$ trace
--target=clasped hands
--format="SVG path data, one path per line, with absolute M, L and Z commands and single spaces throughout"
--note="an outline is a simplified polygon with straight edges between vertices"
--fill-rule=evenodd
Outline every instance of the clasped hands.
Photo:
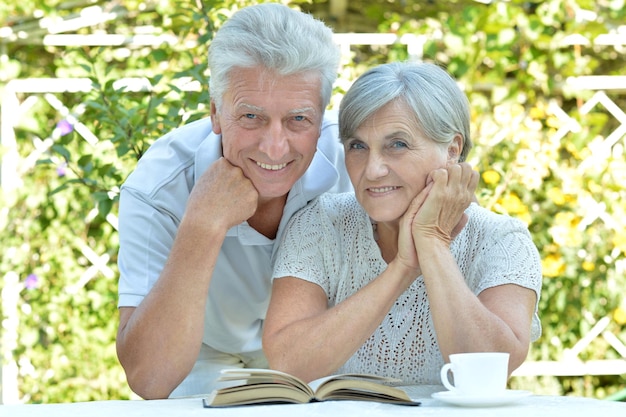
M 471 202 L 476 201 L 475 192 L 478 183 L 479 175 L 469 163 L 449 163 L 445 168 L 441 168 L 431 171 L 426 180 L 426 186 L 412 201 L 400 222 L 398 249 L 398 258 L 407 265 L 419 271 L 419 263 L 418 258 L 419 248 L 426 245 L 441 244 L 449 247 L 450 243 L 461 231 L 468 221 L 465 211 L 469 206 Z

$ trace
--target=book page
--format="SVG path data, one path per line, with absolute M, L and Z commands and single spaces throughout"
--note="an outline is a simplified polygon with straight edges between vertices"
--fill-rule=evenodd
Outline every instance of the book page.
M 333 375 L 321 378 L 311 381 L 308 385 L 313 391 L 317 391 L 319 387 L 330 381 L 335 380 L 356 380 L 371 381 L 387 385 L 400 384 L 403 380 L 396 378 L 392 378 L 366 374 L 352 374 L 349 373 L 345 374 L 341 374 Z
M 299 389 L 289 384 L 273 383 L 257 383 L 259 384 L 243 385 L 223 388 L 219 390 L 215 390 L 203 400 L 208 407 L 218 407 L 251 404 L 276 403 L 306 403 L 310 402 L 312 398 L 306 393 Z
M 400 380 L 393 378 L 387 378 L 373 375 L 351 374 L 342 374 L 319 379 L 309 384 L 316 391 L 316 398 L 321 401 L 328 400 L 348 400 L 377 401 L 408 404 L 412 402 L 406 392 L 390 385 L 394 383 L 399 384 Z
M 313 389 L 303 381 L 296 377 L 283 372 L 267 369 L 245 368 L 235 368 L 231 369 L 225 369 L 221 371 L 221 375 L 218 381 L 236 381 L 240 380 L 246 384 L 271 383 L 281 383 L 295 387 L 305 393 L 311 398 L 315 395 Z

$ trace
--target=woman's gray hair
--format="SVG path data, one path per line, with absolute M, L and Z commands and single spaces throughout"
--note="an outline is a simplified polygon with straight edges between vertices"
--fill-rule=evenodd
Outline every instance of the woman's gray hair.
M 281 75 L 292 75 L 308 71 L 318 71 L 321 79 L 321 97 L 324 110 L 330 101 L 333 85 L 336 79 L 341 55 L 338 45 L 334 43 L 332 30 L 319 20 L 306 13 L 300 12 L 278 3 L 265 3 L 246 7 L 236 12 L 217 32 L 209 47 L 210 94 L 219 110 L 224 93 L 229 87 L 229 75 L 235 68 L 265 68 Z
M 434 141 L 443 144 L 451 143 L 455 135 L 460 134 L 463 139 L 463 148 L 458 162 L 465 160 L 472 146 L 470 135 L 470 113 L 468 99 L 452 77 L 442 68 L 434 64 L 410 62 L 394 62 L 375 67 L 367 71 L 356 80 L 347 92 L 341 102 L 339 112 L 339 133 L 342 143 L 351 138 L 363 122 L 384 106 L 395 100 L 400 100 L 407 104 L 423 134 Z

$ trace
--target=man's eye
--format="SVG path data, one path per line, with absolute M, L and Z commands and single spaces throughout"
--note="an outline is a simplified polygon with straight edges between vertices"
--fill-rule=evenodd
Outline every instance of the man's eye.
M 245 118 L 250 119 L 256 119 L 257 116 L 256 115 L 251 113 L 244 114 Z
M 358 142 L 353 142 L 349 144 L 349 149 L 364 149 L 364 145 L 362 143 Z
M 305 116 L 299 115 L 298 115 L 294 117 L 294 120 L 299 121 L 303 121 L 305 120 Z

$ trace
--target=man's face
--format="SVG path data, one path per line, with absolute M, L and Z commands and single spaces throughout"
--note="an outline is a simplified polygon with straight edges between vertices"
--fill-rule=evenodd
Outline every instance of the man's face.
M 256 68 L 253 69 L 238 69 L 231 74 L 229 88 L 223 97 L 221 109 L 217 109 L 212 105 L 211 113 L 214 132 L 222 135 L 223 156 L 231 163 L 241 168 L 245 176 L 252 181 L 262 200 L 285 196 L 297 180 L 303 175 L 313 158 L 320 132 L 323 110 L 320 94 L 321 82 L 317 73 L 309 72 L 288 76 L 281 76 Z

